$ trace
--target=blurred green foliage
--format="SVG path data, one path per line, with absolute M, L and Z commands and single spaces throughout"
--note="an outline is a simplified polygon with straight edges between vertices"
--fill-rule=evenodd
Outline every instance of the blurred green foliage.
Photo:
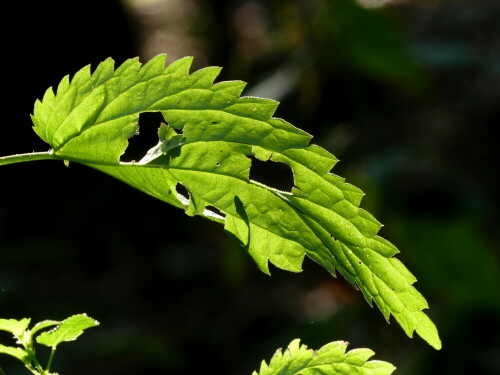
M 373 10 L 365 9 L 350 0 L 339 0 L 341 1 L 323 2 L 314 13 L 309 23 L 319 51 L 323 51 L 319 59 L 323 65 L 323 69 L 345 70 L 352 71 L 352 74 L 363 76 L 384 83 L 397 85 L 420 92 L 426 88 L 428 80 L 419 64 L 409 55 L 405 41 L 405 36 L 402 26 L 389 13 L 382 10 Z

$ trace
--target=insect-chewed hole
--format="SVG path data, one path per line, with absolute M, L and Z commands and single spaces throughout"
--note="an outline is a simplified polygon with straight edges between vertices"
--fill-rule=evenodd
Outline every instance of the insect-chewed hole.
M 160 112 L 145 112 L 139 114 L 139 131 L 135 136 L 129 139 L 129 144 L 125 152 L 121 157 L 121 161 L 128 162 L 141 160 L 146 155 L 147 151 L 158 143 L 158 130 L 161 124 L 162 123 L 167 123 Z
M 180 200 L 182 204 L 186 205 L 188 204 L 190 199 L 190 195 L 188 191 L 182 184 L 178 183 L 175 188 L 176 190 L 178 199 Z
M 213 216 L 221 218 L 225 218 L 225 214 L 223 214 L 220 210 L 213 206 L 207 206 L 206 205 L 204 214 L 208 216 Z
M 254 157 L 251 157 L 252 161 L 250 172 L 250 179 L 282 191 L 291 192 L 293 185 L 294 187 L 293 173 L 290 167 L 284 163 L 269 161 L 264 162 Z

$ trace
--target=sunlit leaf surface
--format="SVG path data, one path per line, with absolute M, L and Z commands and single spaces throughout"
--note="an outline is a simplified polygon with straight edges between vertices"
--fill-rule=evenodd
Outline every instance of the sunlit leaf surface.
M 422 311 L 428 307 L 426 300 L 412 285 L 417 279 L 394 256 L 398 251 L 394 245 L 377 235 L 381 225 L 372 215 L 359 207 L 363 192 L 330 172 L 337 160 L 333 155 L 318 146 L 309 144 L 312 136 L 281 119 L 272 117 L 278 103 L 267 99 L 239 96 L 246 85 L 240 81 L 213 83 L 220 71 L 216 66 L 190 73 L 191 58 L 185 58 L 174 62 L 165 68 L 165 56 L 160 55 L 143 66 L 135 59 L 128 60 L 115 70 L 113 60 L 107 59 L 92 72 L 88 65 L 70 78 L 66 75 L 55 91 L 50 87 L 41 101 L 36 102 L 32 118 L 35 132 L 51 146 L 53 154 L 67 161 L 81 163 L 106 173 L 152 196 L 185 210 L 188 215 L 200 215 L 220 223 L 242 243 L 263 272 L 269 273 L 269 262 L 282 269 L 300 272 L 305 254 L 334 275 L 337 271 L 362 292 L 369 303 L 375 302 L 387 320 L 392 314 L 410 337 L 415 331 L 433 347 L 440 348 L 441 343 L 435 326 Z M 128 145 L 128 140 L 138 132 L 138 115 L 143 112 L 160 112 L 166 121 L 158 130 L 159 142 L 138 162 L 125 162 L 120 160 Z M 295 177 L 292 191 L 281 191 L 250 179 L 251 157 L 264 161 L 283 163 L 290 167 Z

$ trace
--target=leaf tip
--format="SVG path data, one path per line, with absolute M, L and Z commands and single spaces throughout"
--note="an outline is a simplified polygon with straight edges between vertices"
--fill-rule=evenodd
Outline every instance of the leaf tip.
M 422 317 L 419 321 L 419 324 L 416 329 L 417 334 L 436 350 L 440 350 L 442 348 L 442 344 L 437 328 L 434 323 L 430 319 L 430 318 L 421 311 Z

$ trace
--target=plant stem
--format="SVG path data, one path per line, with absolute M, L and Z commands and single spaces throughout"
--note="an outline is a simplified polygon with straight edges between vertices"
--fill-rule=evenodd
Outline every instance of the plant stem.
M 5 165 L 24 162 L 40 160 L 61 160 L 59 157 L 47 151 L 48 152 L 36 152 L 23 154 L 19 154 L 0 157 L 0 166 Z
M 56 349 L 53 347 L 51 351 L 49 359 L 44 373 L 50 374 L 50 369 L 53 359 L 54 354 Z
M 42 367 L 36 358 L 36 357 L 33 356 L 33 362 L 34 366 L 30 365 L 31 368 L 29 369 L 35 374 L 44 374 L 44 371 Z
M 26 364 L 25 362 L 25 366 L 32 374 L 37 375 L 41 373 L 34 367 L 33 366 L 32 364 Z
M 0 375 L 6 375 L 6 374 L 2 368 L 0 366 Z

